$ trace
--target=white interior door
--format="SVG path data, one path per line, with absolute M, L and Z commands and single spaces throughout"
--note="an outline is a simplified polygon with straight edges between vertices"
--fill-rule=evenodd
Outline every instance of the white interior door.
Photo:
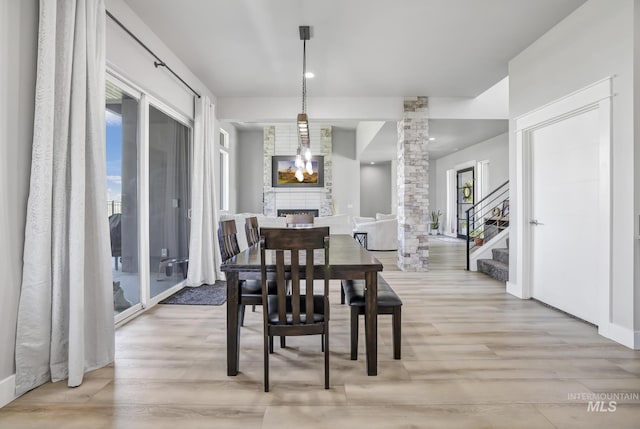
M 598 324 L 598 289 L 604 267 L 598 249 L 602 244 L 599 239 L 599 230 L 604 227 L 599 211 L 600 199 L 599 126 L 597 110 L 589 110 L 552 123 L 531 131 L 529 140 L 531 157 L 531 208 L 529 222 L 531 230 L 531 291 L 534 298 L 595 324 Z

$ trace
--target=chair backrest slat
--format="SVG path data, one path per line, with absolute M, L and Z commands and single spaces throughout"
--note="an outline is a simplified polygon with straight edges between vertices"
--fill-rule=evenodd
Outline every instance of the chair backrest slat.
M 314 268 L 314 256 L 313 251 L 306 251 L 306 267 L 305 265 L 306 272 L 305 276 L 306 282 L 306 295 L 305 299 L 306 315 L 307 320 L 313 320 L 314 309 L 313 290 Z
M 286 311 L 290 309 L 291 322 L 295 324 L 314 324 L 314 313 L 322 312 L 320 308 L 315 308 L 313 293 L 314 267 L 314 250 L 324 249 L 323 279 L 325 280 L 323 307 L 324 313 L 328 316 L 328 272 L 329 266 L 328 261 L 329 227 L 321 228 L 290 229 L 276 228 L 261 228 L 261 259 L 263 290 L 263 298 L 265 318 L 265 323 L 267 323 L 268 306 L 266 282 L 267 276 L 265 256 L 266 250 L 275 250 L 275 255 L 278 302 L 278 312 L 279 324 L 287 323 L 286 318 Z M 291 308 L 286 310 L 286 270 L 290 270 L 291 286 Z M 304 309 L 302 309 L 300 279 L 302 273 L 305 278 L 305 288 Z M 300 264 L 300 251 L 305 251 L 304 268 Z M 301 313 L 305 316 L 303 320 Z
M 259 233 L 259 229 L 258 220 L 256 216 L 246 218 L 245 223 L 245 231 L 248 245 L 251 246 L 259 242 L 260 238 Z
M 227 220 L 225 221 L 219 221 L 218 238 L 222 260 L 225 261 L 241 252 L 237 241 L 237 232 L 236 225 L 234 220 Z
M 279 319 L 279 324 L 286 324 L 286 292 L 285 269 L 285 265 L 284 250 L 276 250 L 276 262 L 277 284 L 278 309 Z M 267 301 L 264 298 L 263 301 Z
M 298 250 L 291 250 L 291 280 L 292 278 L 291 286 L 292 284 L 291 292 L 292 312 L 293 324 L 300 324 L 300 291 L 299 252 Z

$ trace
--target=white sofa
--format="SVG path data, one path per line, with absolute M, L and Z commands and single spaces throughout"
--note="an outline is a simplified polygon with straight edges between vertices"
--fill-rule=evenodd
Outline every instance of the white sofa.
M 376 214 L 376 218 L 366 217 L 354 217 L 353 232 L 358 232 L 367 233 L 367 250 L 397 250 L 397 217 L 393 215 Z
M 227 220 L 231 219 L 235 220 L 236 224 L 238 245 L 241 251 L 248 247 L 245 230 L 245 219 L 253 216 L 257 217 L 259 227 L 271 227 L 282 228 L 286 227 L 285 221 L 285 217 L 276 217 L 266 216 L 262 214 L 251 213 L 229 214 L 220 214 L 220 220 Z M 330 234 L 345 234 L 352 235 L 352 223 L 351 216 L 346 214 L 337 215 L 322 217 L 318 217 L 314 218 L 314 226 L 330 226 Z

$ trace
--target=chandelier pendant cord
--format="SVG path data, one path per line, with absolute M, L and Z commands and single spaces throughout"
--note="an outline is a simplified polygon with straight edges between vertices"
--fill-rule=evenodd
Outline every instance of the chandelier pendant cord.
M 302 84 L 302 113 L 306 113 L 306 40 L 303 40 L 303 63 Z

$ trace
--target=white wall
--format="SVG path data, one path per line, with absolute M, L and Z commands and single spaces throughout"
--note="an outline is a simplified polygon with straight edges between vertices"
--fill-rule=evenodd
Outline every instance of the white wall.
M 164 68 L 154 66 L 155 59 L 112 20 L 106 17 L 106 58 L 108 67 L 116 71 L 139 86 L 145 91 L 160 99 L 188 117 L 193 118 L 194 112 L 193 93 Z M 155 34 L 128 6 L 123 0 L 106 0 L 106 9 L 111 13 L 154 52 L 192 87 L 202 95 L 208 95 L 216 104 L 216 98 L 206 87 Z
M 634 32 L 639 30 L 633 20 L 639 4 L 638 0 L 590 0 L 513 59 L 509 64 L 510 86 L 510 129 L 514 129 L 512 119 L 606 77 L 613 76 L 613 91 L 616 95 L 612 98 L 612 231 L 611 255 L 612 279 L 612 328 L 630 335 L 640 328 L 640 308 L 637 298 L 640 292 L 634 260 L 638 258 L 638 243 L 634 236 L 634 194 L 637 200 L 638 183 L 633 180 L 635 172 L 640 166 L 634 163 L 634 137 L 634 95 Z M 511 189 L 515 187 L 516 160 L 515 155 L 515 136 L 510 134 L 510 155 Z M 515 258 L 511 258 L 510 278 L 515 280 L 516 274 Z M 523 245 L 512 239 L 512 247 Z
M 10 399 L 12 383 L 5 381 L 15 373 L 14 360 L 17 311 L 22 276 L 24 232 L 30 173 L 34 102 L 38 15 L 38 0 L 0 0 L 0 200 L 3 206 L 0 218 L 0 235 L 4 243 L 0 247 L 0 270 L 3 274 L 3 283 L 0 289 L 0 406 Z
M 362 152 L 371 142 L 380 131 L 383 126 L 385 125 L 385 121 L 362 121 L 357 124 L 356 130 L 356 156 L 359 158 Z
M 307 111 L 313 123 L 329 123 L 339 120 L 346 120 L 351 121 L 355 119 L 370 121 L 377 121 L 398 120 L 402 117 L 403 105 L 403 97 L 316 97 L 312 95 L 307 97 Z M 292 120 L 300 111 L 300 97 L 218 97 L 220 107 L 218 117 L 223 120 L 232 121 L 275 123 Z
M 475 98 L 459 97 L 429 97 L 429 117 L 433 119 L 507 119 L 509 116 L 509 78 L 506 77 Z
M 392 189 L 391 170 L 392 172 L 391 163 L 389 163 L 371 165 L 363 164 L 360 169 L 360 210 L 361 216 L 372 217 L 377 213 L 391 213 L 391 195 Z
M 360 202 L 360 165 L 356 157 L 356 134 L 355 130 L 342 129 L 334 127 L 332 128 L 333 196 L 335 214 L 348 214 L 354 216 L 359 216 L 361 211 Z
M 443 214 L 446 210 L 446 176 L 439 178 L 437 167 L 437 160 L 429 160 L 428 182 L 429 190 L 429 206 L 430 212 L 440 210 Z M 439 194 L 445 196 L 444 204 L 440 205 L 438 200 Z M 438 188 L 442 186 L 442 191 Z
M 431 202 L 430 206 L 431 210 L 441 210 L 443 214 L 446 212 L 446 204 L 447 200 L 446 189 L 446 171 L 450 169 L 455 169 L 457 165 L 463 164 L 472 161 L 478 162 L 486 160 L 489 160 L 489 174 L 488 193 L 509 179 L 509 143 L 508 132 L 498 136 L 476 144 L 446 156 L 430 162 L 430 188 Z
M 106 17 L 106 58 L 108 68 L 191 119 L 194 117 L 194 94 L 182 83 L 163 67 L 155 68 L 154 63 L 155 59 L 110 18 Z M 129 7 L 123 0 L 106 0 L 106 8 L 113 15 L 201 95 L 209 96 L 215 105 L 215 115 L 219 118 L 219 107 L 215 96 L 199 79 Z M 230 210 L 234 212 L 237 205 L 237 179 L 236 156 L 237 140 L 235 127 L 224 121 L 215 120 L 215 167 L 217 172 L 219 164 L 219 136 L 218 129 L 221 127 L 229 133 L 230 155 Z M 219 181 L 216 175 L 218 191 L 215 197 L 219 198 Z
M 238 178 L 238 200 L 237 211 L 241 213 L 245 212 L 256 213 L 263 213 L 262 203 L 263 193 L 263 167 L 264 157 L 263 153 L 264 149 L 263 141 L 264 139 L 262 130 L 244 130 L 238 132 L 238 142 L 237 159 L 240 161 L 241 167 L 236 167 Z

